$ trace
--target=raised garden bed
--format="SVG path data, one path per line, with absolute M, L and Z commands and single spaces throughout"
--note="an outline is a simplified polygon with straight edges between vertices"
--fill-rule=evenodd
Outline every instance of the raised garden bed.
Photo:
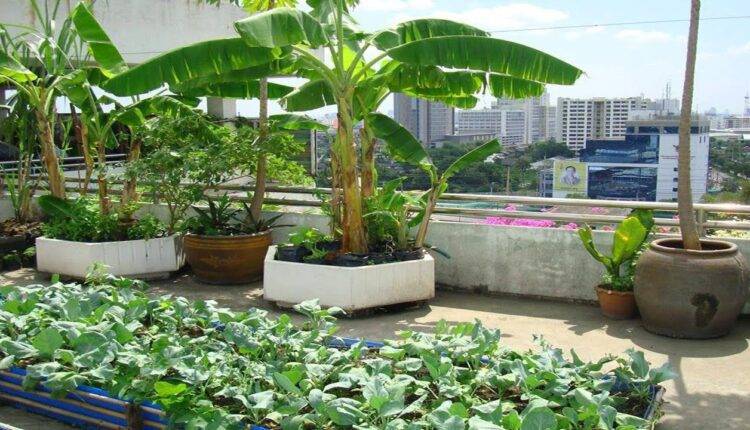
M 182 249 L 182 238 L 176 234 L 171 236 L 148 239 L 105 242 L 80 242 L 40 237 L 36 239 L 37 271 L 49 274 L 58 274 L 68 278 L 84 279 L 94 263 L 100 263 L 106 266 L 109 273 L 118 276 L 124 276 L 141 279 L 165 279 L 173 272 L 180 270 L 185 261 Z
M 426 253 L 422 259 L 389 263 L 350 267 L 282 261 L 277 259 L 277 246 L 271 246 L 266 254 L 263 281 L 264 299 L 286 307 L 316 298 L 323 307 L 339 307 L 350 313 L 385 306 L 408 303 L 420 303 L 434 298 L 435 292 L 434 258 Z
M 264 311 L 254 309 L 238 314 L 206 303 L 166 298 L 147 298 L 133 280 L 110 279 L 111 285 L 62 285 L 0 288 L 3 298 L 0 315 L 1 392 L 10 403 L 95 428 L 121 428 L 139 418 L 148 430 L 169 426 L 247 428 L 256 423 L 267 428 L 348 428 L 355 424 L 367 429 L 390 423 L 389 429 L 406 429 L 411 422 L 430 428 L 442 422 L 455 428 L 541 428 L 598 427 L 602 421 L 611 428 L 650 429 L 663 391 L 654 385 L 670 376 L 667 366 L 650 369 L 641 352 L 632 351 L 616 361 L 610 358 L 584 363 L 573 352 L 571 359 L 542 341 L 537 351 L 517 353 L 500 345 L 500 333 L 477 324 L 437 324 L 434 334 L 404 332 L 398 340 L 378 344 L 332 337 L 337 328 L 330 312 L 309 301 L 295 308 L 306 316 L 308 321 L 296 327 L 287 316 L 269 320 Z M 135 401 L 142 406 L 134 408 L 107 393 Z M 19 386 L 37 390 L 31 393 L 19 390 Z M 95 385 L 108 392 L 85 387 Z

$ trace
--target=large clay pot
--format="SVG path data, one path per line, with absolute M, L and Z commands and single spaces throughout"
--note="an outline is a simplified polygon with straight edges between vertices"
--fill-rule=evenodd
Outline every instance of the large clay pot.
M 236 284 L 249 283 L 257 280 L 262 277 L 265 254 L 272 242 L 270 231 L 250 235 L 224 236 L 208 236 L 187 234 L 184 239 L 184 249 L 186 257 L 196 276 L 200 281 L 213 284 Z
M 637 310 L 633 291 L 615 291 L 599 285 L 596 289 L 601 311 L 603 315 L 609 318 L 621 320 L 634 318 Z
M 701 240 L 702 251 L 684 250 L 680 239 L 667 238 L 653 241 L 638 261 L 636 269 L 634 294 L 645 328 L 651 332 L 672 337 L 701 339 L 723 336 L 731 330 L 748 297 L 748 265 L 735 244 L 717 240 Z

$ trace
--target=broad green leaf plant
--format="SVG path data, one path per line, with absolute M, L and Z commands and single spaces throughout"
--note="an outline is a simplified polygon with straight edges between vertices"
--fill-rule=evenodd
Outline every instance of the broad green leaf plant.
M 594 243 L 594 234 L 590 226 L 579 228 L 578 233 L 584 247 L 594 259 L 602 264 L 605 268 L 602 287 L 618 291 L 632 291 L 635 264 L 642 251 L 653 228 L 654 222 L 652 211 L 643 209 L 635 209 L 618 225 L 614 232 L 611 255 L 606 255 L 599 251 Z
M 643 418 L 652 396 L 653 386 L 675 376 L 667 365 L 652 368 L 639 350 L 620 357 L 607 356 L 592 362 L 583 361 L 573 350 L 568 355 L 539 338 L 533 351 L 513 351 L 503 344 L 500 332 L 484 327 L 480 322 L 452 325 L 438 321 L 432 334 L 406 331 L 378 346 L 359 341 L 348 347 L 336 335 L 338 309 L 323 310 L 314 300 L 294 307 L 304 317 L 298 325 L 287 315 L 271 318 L 266 311 L 252 308 L 240 313 L 217 307 L 213 301 L 193 301 L 171 296 L 155 297 L 147 295 L 141 282 L 93 273 L 87 285 L 65 284 L 0 287 L 0 368 L 25 367 L 24 388 L 31 390 L 41 385 L 59 398 L 83 385 L 96 386 L 127 400 L 156 402 L 165 412 L 170 428 L 203 429 L 243 429 L 255 424 L 273 429 L 360 429 L 417 430 L 467 429 L 540 430 L 606 429 L 635 430 L 652 428 L 654 422 Z
M 578 68 L 540 51 L 512 42 L 491 37 L 488 33 L 474 27 L 442 19 L 421 19 L 405 22 L 393 28 L 371 33 L 361 30 L 349 13 L 357 2 L 342 0 L 307 0 L 308 11 L 283 7 L 256 13 L 234 24 L 239 37 L 207 41 L 170 51 L 113 77 L 101 85 L 114 94 L 124 96 L 145 93 L 166 84 L 177 93 L 200 87 L 200 94 L 224 97 L 254 95 L 260 78 L 276 76 L 293 76 L 304 78 L 306 82 L 281 98 L 281 104 L 289 111 L 303 111 L 336 104 L 338 115 L 336 140 L 332 146 L 332 155 L 335 187 L 341 192 L 342 231 L 343 252 L 366 253 L 368 248 L 363 212 L 362 172 L 371 168 L 363 168 L 354 133 L 355 122 L 373 111 L 388 92 L 398 91 L 465 106 L 476 102 L 474 94 L 490 88 L 492 93 L 523 97 L 540 93 L 544 84 L 572 85 L 582 73 Z

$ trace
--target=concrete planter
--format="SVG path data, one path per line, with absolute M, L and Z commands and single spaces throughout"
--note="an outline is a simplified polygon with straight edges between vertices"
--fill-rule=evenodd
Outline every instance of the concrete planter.
M 317 298 L 324 307 L 336 306 L 350 312 L 383 306 L 424 301 L 432 299 L 435 293 L 435 267 L 433 258 L 428 254 L 420 260 L 356 267 L 343 267 L 290 262 L 275 260 L 276 246 L 271 246 L 266 254 L 264 272 L 264 299 L 286 306 Z
M 40 237 L 36 239 L 37 271 L 80 279 L 85 278 L 88 270 L 95 263 L 101 263 L 107 266 L 110 274 L 141 279 L 164 279 L 184 265 L 181 236 L 174 235 L 166 237 L 151 239 L 93 243 L 69 241 Z

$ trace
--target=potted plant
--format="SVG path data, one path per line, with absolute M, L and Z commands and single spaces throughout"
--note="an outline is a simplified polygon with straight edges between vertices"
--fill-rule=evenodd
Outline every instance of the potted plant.
M 747 263 L 735 244 L 720 240 L 709 240 L 700 238 L 693 206 L 691 183 L 691 146 L 692 106 L 700 8 L 700 0 L 692 0 L 685 75 L 679 131 L 678 158 L 678 208 L 681 238 L 666 238 L 655 240 L 638 262 L 635 278 L 635 297 L 646 329 L 657 334 L 682 338 L 711 338 L 726 335 L 732 328 L 748 298 L 748 281 L 750 274 Z
M 605 269 L 601 284 L 596 287 L 597 295 L 602 313 L 609 318 L 618 319 L 626 319 L 633 318 L 637 311 L 633 291 L 633 273 L 636 262 L 645 245 L 654 224 L 652 211 L 648 210 L 636 209 L 621 222 L 614 231 L 611 255 L 604 255 L 596 248 L 593 231 L 588 225 L 579 229 L 578 233 L 584 247 L 594 259 L 602 264 Z
M 268 248 L 271 244 L 271 230 L 282 215 L 255 221 L 251 214 L 251 208 L 243 202 L 245 217 L 241 216 L 244 210 L 234 207 L 227 194 L 218 199 L 207 198 L 208 208 L 192 207 L 197 215 L 188 219 L 185 226 L 187 233 L 184 238 L 184 248 L 187 260 L 200 281 L 216 284 L 238 284 L 251 282 L 258 279 L 262 276 L 263 261 Z

